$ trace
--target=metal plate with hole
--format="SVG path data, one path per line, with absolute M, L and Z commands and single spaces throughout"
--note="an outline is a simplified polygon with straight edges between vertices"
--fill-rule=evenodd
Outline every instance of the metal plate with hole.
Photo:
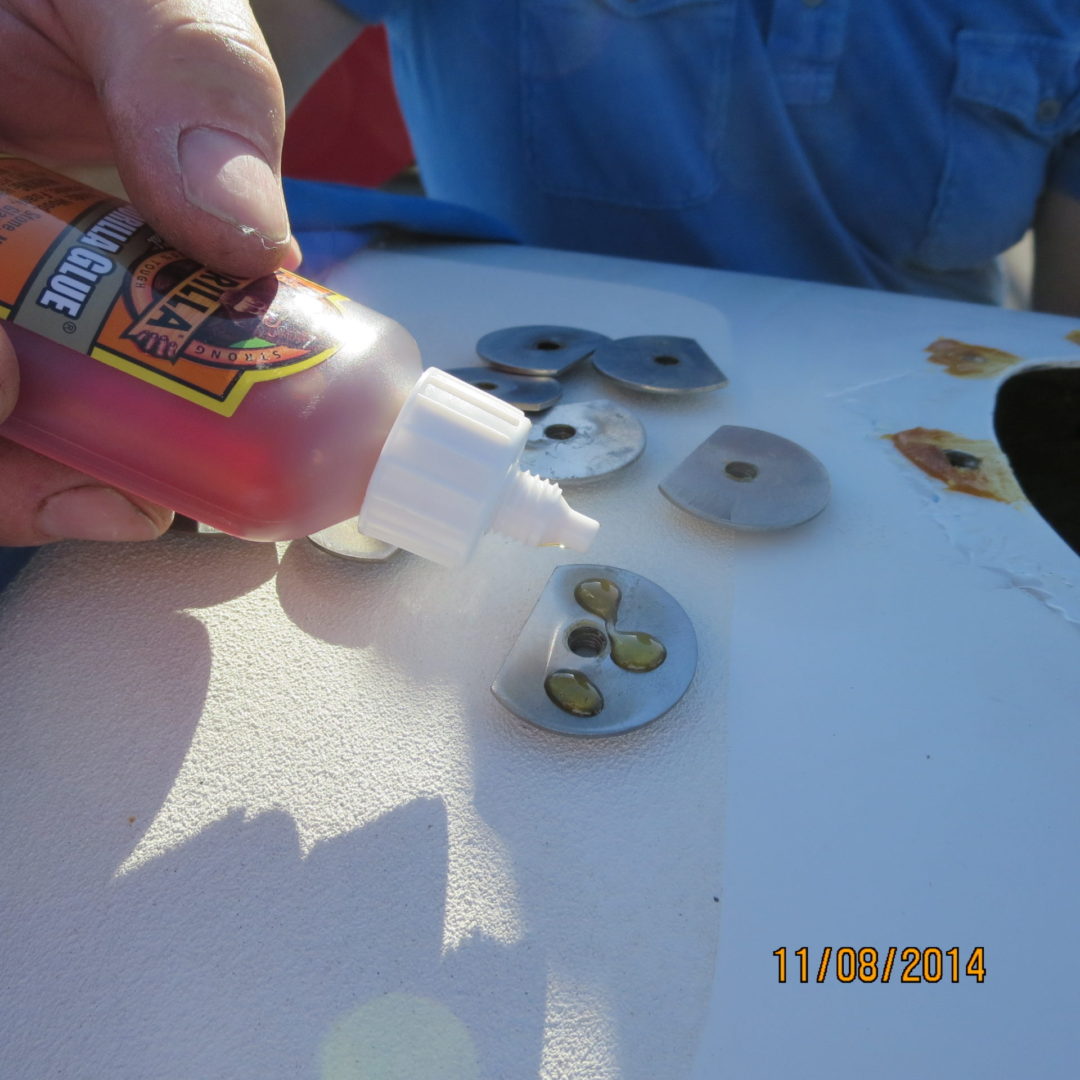
M 549 408 L 562 397 L 562 385 L 554 378 L 514 375 L 479 366 L 451 369 L 448 373 L 526 412 L 536 412 Z
M 789 528 L 809 520 L 823 511 L 830 498 L 831 487 L 828 475 L 821 462 L 801 446 L 777 435 L 748 427 L 722 426 L 700 445 L 659 485 L 661 493 L 680 508 L 703 519 L 739 529 L 768 531 Z
M 507 328 L 492 332 L 481 338 L 477 345 L 477 354 L 488 364 L 503 371 L 526 375 L 558 376 L 593 353 L 596 348 L 610 339 L 604 335 L 578 328 L 546 325 Z
M 653 582 L 629 571 L 602 565 L 573 564 L 556 568 L 492 685 L 492 693 L 509 711 L 541 728 L 574 736 L 608 736 L 630 731 L 661 717 L 681 699 L 693 679 L 697 664 L 697 638 L 687 614 L 669 594 Z
M 382 562 L 396 553 L 399 549 L 395 546 L 368 536 L 358 530 L 357 519 L 353 518 L 312 534 L 307 538 L 319 548 L 336 556 L 356 561 L 371 562 Z
M 592 482 L 629 465 L 641 455 L 646 441 L 644 428 L 633 414 L 607 399 L 558 405 L 542 418 L 535 421 L 521 458 L 521 466 L 540 476 L 567 484 Z
M 694 339 L 669 336 L 638 336 L 613 340 L 599 347 L 593 355 L 592 363 L 600 373 L 630 388 L 658 394 L 683 394 L 710 391 L 726 385 L 729 380 Z

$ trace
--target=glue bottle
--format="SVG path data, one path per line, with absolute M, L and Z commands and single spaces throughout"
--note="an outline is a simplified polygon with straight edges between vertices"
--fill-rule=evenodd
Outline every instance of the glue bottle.
M 0 427 L 0 434 L 105 482 L 236 536 L 262 541 L 296 539 L 359 515 L 360 531 L 449 566 L 464 563 L 488 528 L 528 544 L 587 548 L 598 525 L 566 504 L 557 485 L 517 468 L 531 425 L 521 411 L 435 368 L 423 372 L 416 343 L 400 324 L 286 270 L 259 279 L 241 279 L 209 270 L 164 243 L 130 205 L 18 158 L 0 158 L 0 312 L 20 360 L 20 389 L 16 407 Z

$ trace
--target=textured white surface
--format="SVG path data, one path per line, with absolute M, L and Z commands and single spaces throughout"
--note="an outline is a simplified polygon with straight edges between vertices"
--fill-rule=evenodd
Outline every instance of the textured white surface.
M 1067 961 L 1076 942 L 1077 627 L 966 558 L 849 398 L 861 385 L 922 370 L 924 345 L 945 335 L 1035 356 L 1061 353 L 1066 321 L 670 267 L 506 249 L 448 248 L 362 256 L 334 284 L 406 323 L 432 365 L 461 366 L 484 331 L 519 323 L 576 323 L 611 334 L 676 333 L 699 338 L 731 378 L 730 388 L 684 402 L 642 398 L 583 373 L 567 380 L 569 401 L 608 396 L 639 414 L 650 442 L 637 464 L 570 499 L 604 525 L 589 559 L 644 573 L 680 601 L 695 624 L 702 656 L 696 681 L 678 707 L 654 725 L 622 738 L 584 743 L 534 730 L 502 711 L 487 688 L 554 565 L 580 556 L 519 548 L 492 537 L 465 571 L 448 571 L 402 554 L 383 564 L 347 564 L 302 542 L 276 548 L 202 535 L 120 547 L 70 543 L 42 553 L 0 602 L 0 886 L 3 1077 L 385 1080 L 679 1080 L 683 1078 L 1069 1076 L 1076 1060 L 1078 992 Z M 833 503 L 820 518 L 786 534 L 735 537 L 683 515 L 656 492 L 657 481 L 722 422 L 761 427 L 797 440 L 823 460 L 834 479 Z M 772 949 L 870 944 L 986 946 L 987 983 L 905 987 L 777 984 Z
M 590 494 L 586 507 L 608 523 L 595 554 L 665 582 L 671 555 L 698 565 L 711 583 L 680 598 L 702 629 L 703 659 L 696 684 L 670 719 L 618 741 L 584 743 L 534 730 L 500 709 L 488 687 L 555 563 L 582 557 L 490 539 L 466 570 L 452 572 L 405 555 L 375 566 L 343 563 L 303 542 L 278 549 L 215 537 L 175 537 L 147 546 L 64 545 L 43 553 L 3 603 L 4 732 L 2 790 L 9 846 L 5 858 L 5 1059 L 17 1077 L 385 1077 L 387 1054 L 410 1080 L 424 1080 L 426 1058 L 461 1060 L 439 1076 L 653 1077 L 685 1071 L 703 1012 L 715 945 L 722 797 L 723 543 L 706 542 L 660 507 L 657 461 Z M 446 1023 L 417 1022 L 432 1046 L 373 1047 L 363 1041 L 372 1008 L 407 1019 L 435 1002 L 445 1011 Z M 696 312 L 699 334 L 723 320 L 704 304 L 674 299 Z M 636 503 L 654 497 L 658 521 L 643 535 Z M 612 312 L 628 299 L 617 286 L 599 286 Z M 673 994 L 657 1000 L 658 988 L 678 986 L 696 1005 Z

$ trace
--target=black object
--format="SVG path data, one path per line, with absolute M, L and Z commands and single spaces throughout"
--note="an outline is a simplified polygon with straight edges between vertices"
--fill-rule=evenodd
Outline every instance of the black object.
M 1073 550 L 1080 554 L 1080 367 L 1030 368 L 1006 380 L 998 390 L 994 414 L 995 435 L 1024 493 L 1039 513 Z

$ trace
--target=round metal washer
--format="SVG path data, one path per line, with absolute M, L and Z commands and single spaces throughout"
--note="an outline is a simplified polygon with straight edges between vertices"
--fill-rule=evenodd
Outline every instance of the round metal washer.
M 451 369 L 448 373 L 526 412 L 537 412 L 549 408 L 561 398 L 563 388 L 557 380 L 550 378 L 514 375 L 479 366 Z
M 532 432 L 523 451 L 521 462 L 523 467 L 540 476 L 567 484 L 592 482 L 629 465 L 641 455 L 646 443 L 645 429 L 635 416 L 627 410 L 606 399 L 561 404 L 533 423 Z
M 597 347 L 610 339 L 604 335 L 578 328 L 547 325 L 537 325 L 508 328 L 492 332 L 481 338 L 477 345 L 477 352 L 481 359 L 497 369 L 518 374 L 557 376 L 592 354 Z
M 400 550 L 393 545 L 370 537 L 359 531 L 356 518 L 351 519 L 311 534 L 308 538 L 312 543 L 323 550 L 340 557 L 357 561 L 372 562 L 382 562 Z
M 832 489 L 825 466 L 807 450 L 786 438 L 756 429 L 731 425 L 719 428 L 659 484 L 660 492 L 681 509 L 711 522 L 745 530 L 768 531 L 793 527 L 818 515 L 828 503 Z
M 682 394 L 708 391 L 727 385 L 727 378 L 696 341 L 689 338 L 651 335 L 617 339 L 600 346 L 593 355 L 592 363 L 600 373 L 630 388 L 658 394 Z

